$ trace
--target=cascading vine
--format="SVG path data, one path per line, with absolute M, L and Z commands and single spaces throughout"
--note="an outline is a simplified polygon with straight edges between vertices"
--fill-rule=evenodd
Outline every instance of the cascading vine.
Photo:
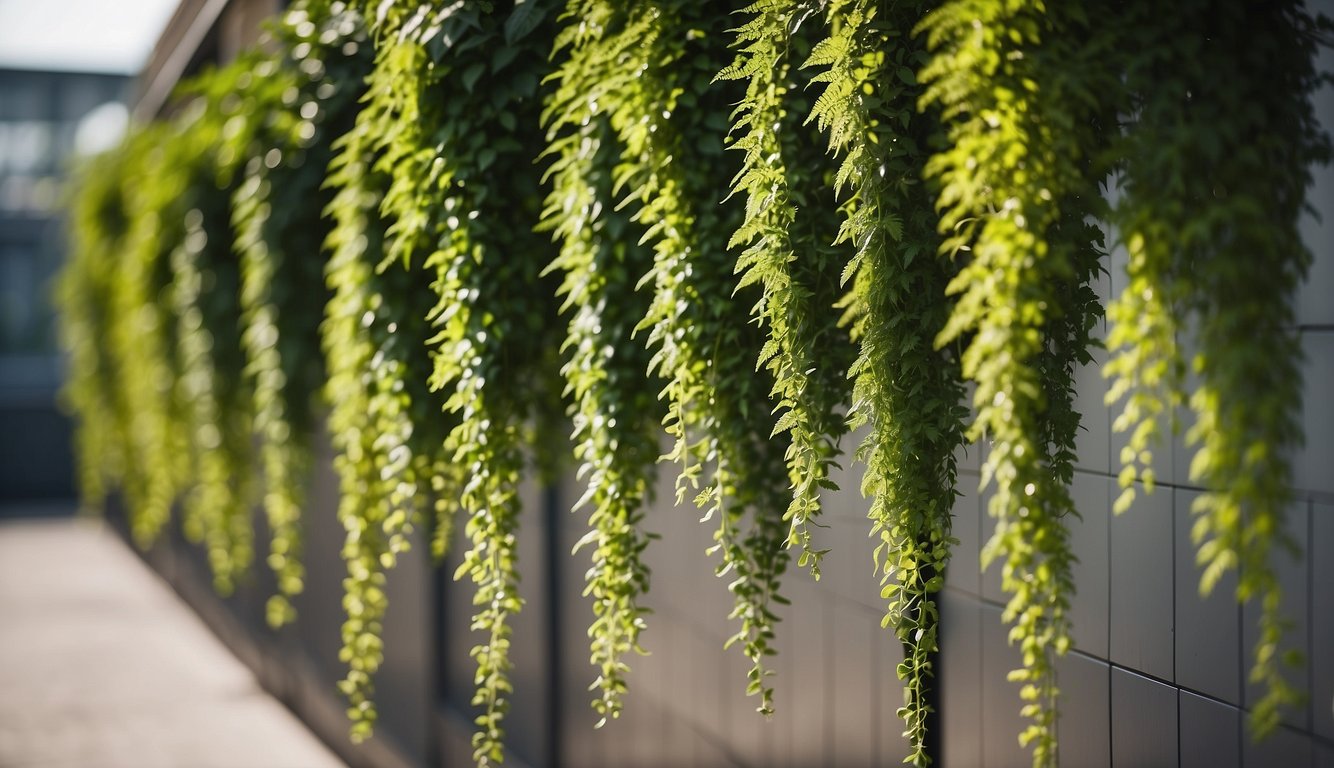
M 1300 663 L 1293 652 L 1280 653 L 1290 623 L 1282 615 L 1280 586 L 1274 558 L 1291 545 L 1283 523 L 1291 495 L 1291 450 L 1301 443 L 1300 339 L 1294 328 L 1292 298 L 1311 260 L 1297 229 L 1312 164 L 1330 160 L 1330 142 L 1317 125 L 1309 98 L 1326 78 L 1312 66 L 1318 46 L 1334 31 L 1328 19 L 1316 19 L 1297 2 L 1259 4 L 1184 2 L 1165 10 L 1150 3 L 1129 3 L 1123 23 L 1138 39 L 1125 67 L 1132 116 L 1116 156 L 1124 158 L 1122 193 L 1113 216 L 1128 250 L 1128 283 L 1109 310 L 1113 354 L 1106 373 L 1116 379 L 1108 399 L 1126 398 L 1116 428 L 1132 432 L 1122 459 L 1123 506 L 1130 504 L 1135 479 L 1152 489 L 1151 450 L 1161 416 L 1186 400 L 1185 363 L 1201 382 L 1188 399 L 1196 420 L 1186 439 L 1196 450 L 1189 477 L 1206 489 L 1192 507 L 1202 591 L 1208 593 L 1227 570 L 1238 570 L 1237 600 L 1259 600 L 1259 633 L 1250 677 L 1264 692 L 1251 708 L 1251 723 L 1261 736 L 1277 727 L 1283 707 L 1297 704 L 1302 697 L 1283 669 Z
M 333 220 L 325 278 L 331 294 L 321 331 L 329 378 L 325 390 L 331 409 L 328 422 L 340 481 L 339 518 L 347 532 L 341 555 L 347 563 L 341 659 L 349 668 L 339 687 L 348 699 L 354 740 L 370 736 L 378 716 L 373 700 L 373 677 L 383 660 L 382 623 L 387 609 L 385 575 L 408 548 L 422 512 L 432 508 L 438 553 L 449 539 L 460 477 L 443 446 L 452 423 L 441 412 L 445 401 L 427 387 L 432 368 L 426 346 L 432 332 L 425 318 L 436 300 L 424 270 L 405 267 L 390 254 L 390 231 L 400 223 L 382 213 L 392 181 L 389 144 L 394 126 L 416 125 L 413 115 L 404 116 L 400 87 L 413 87 L 415 81 L 399 84 L 392 64 L 400 62 L 405 49 L 394 45 L 391 32 L 375 43 L 375 64 L 368 75 L 363 105 L 350 132 L 337 140 L 327 183 L 336 192 L 328 211 Z
M 1073 408 L 1073 367 L 1088 358 L 1089 334 L 1101 309 L 1089 285 L 1098 268 L 1098 230 L 1084 219 L 1097 211 L 1101 175 L 1089 163 L 1097 148 L 1097 121 L 1103 117 L 1095 78 L 1106 75 L 1097 57 L 1104 54 L 1086 9 L 956 0 L 933 10 L 920 24 L 931 58 L 920 74 L 927 84 L 921 104 L 941 110 L 949 144 L 926 164 L 926 174 L 938 184 L 939 231 L 946 236 L 941 250 L 963 262 L 946 291 L 958 299 L 936 343 L 962 342 L 962 374 L 975 382 L 976 418 L 969 437 L 990 441 L 982 479 L 993 488 L 989 510 L 997 530 L 983 548 L 983 564 L 1002 558 L 1002 587 L 1011 596 L 1002 615 L 1020 646 L 1023 666 L 1009 677 L 1022 683 L 1023 715 L 1031 720 L 1020 741 L 1034 746 L 1034 766 L 1056 765 L 1056 688 L 1054 658 L 1070 649 L 1069 602 L 1074 589 L 1069 535 L 1062 518 L 1076 513 L 1069 492 L 1078 415 Z
M 952 305 L 943 298 L 954 269 L 936 255 L 940 243 L 931 191 L 923 182 L 923 169 L 940 128 L 934 120 L 911 109 L 922 93 L 915 72 L 928 58 L 921 42 L 910 35 L 929 7 L 926 3 L 905 3 L 887 10 L 868 0 L 851 0 L 827 5 L 829 37 L 816 46 L 805 66 L 821 68 L 815 80 L 826 83 L 811 116 L 829 136 L 830 149 L 841 157 L 835 186 L 848 191 L 839 238 L 857 249 L 844 272 L 846 321 L 861 347 L 850 371 L 855 383 L 851 420 L 854 428 L 868 428 L 858 454 L 866 465 L 861 492 L 871 499 L 872 534 L 880 537 L 875 556 L 887 605 L 884 626 L 892 626 L 906 653 L 897 673 L 905 685 L 905 705 L 899 710 L 912 751 L 905 761 L 924 766 L 933 760 L 929 729 L 939 613 L 934 595 L 941 590 L 951 549 L 951 518 L 957 470 L 955 452 L 963 440 L 963 392 L 958 356 L 953 344 L 937 350 L 934 341 L 946 323 Z
M 240 295 L 247 378 L 254 393 L 255 427 L 265 482 L 263 501 L 271 534 L 268 561 L 276 576 L 278 591 L 267 603 L 269 624 L 279 626 L 296 617 L 291 598 L 302 591 L 305 574 L 302 558 L 302 512 L 313 463 L 312 446 L 316 407 L 326 376 L 318 339 L 328 295 L 322 289 L 324 260 L 319 257 L 329 228 L 323 214 L 333 195 L 323 187 L 335 139 L 349 130 L 371 54 L 360 19 L 341 4 L 308 2 L 291 10 L 271 32 L 283 57 L 261 60 L 240 85 L 235 113 L 258 123 L 252 130 L 229 133 L 223 151 L 247 160 L 231 204 L 242 278 Z
M 376 164 L 391 177 L 382 208 L 391 223 L 387 232 L 386 257 L 431 275 L 436 302 L 427 315 L 432 326 L 430 387 L 443 395 L 445 409 L 457 420 L 443 444 L 452 464 L 467 478 L 456 490 L 472 544 L 455 576 L 467 575 L 475 585 L 473 626 L 484 638 L 471 652 L 478 666 L 473 704 L 480 709 L 472 746 L 479 766 L 503 760 L 503 719 L 508 709 L 510 617 L 521 608 L 516 559 L 520 483 L 530 444 L 544 451 L 556 441 L 535 439 L 560 411 L 559 386 L 552 375 L 557 352 L 554 290 L 539 277 L 553 250 L 548 240 L 533 231 L 540 219 L 543 195 L 532 165 L 541 142 L 539 85 L 553 41 L 550 4 L 531 2 L 500 8 L 488 3 L 459 3 L 441 9 L 409 2 L 380 5 L 374 34 L 381 47 L 371 85 L 381 81 L 393 115 L 380 133 L 384 155 Z
M 239 263 L 234 250 L 230 214 L 232 169 L 218 162 L 217 153 L 225 105 L 213 101 L 242 69 L 239 65 L 206 81 L 209 89 L 177 127 L 179 139 L 171 143 L 164 172 L 182 176 L 183 233 L 169 258 L 172 277 L 169 302 L 176 318 L 179 371 L 177 386 L 189 442 L 193 484 L 187 488 L 182 503 L 182 523 L 187 538 L 204 543 L 217 590 L 229 594 L 253 560 L 254 538 L 251 516 L 256 477 L 250 456 L 253 400 L 244 377 L 244 353 L 240 344 Z
M 121 454 L 127 515 L 133 536 L 140 548 L 150 546 L 171 518 L 172 506 L 190 479 L 189 431 L 183 427 L 185 414 L 176 383 L 180 372 L 177 347 L 178 330 L 171 309 L 161 298 L 168 294 L 172 279 L 171 252 L 184 238 L 181 202 L 185 193 L 185 176 L 173 172 L 174 158 L 168 154 L 175 128 L 169 125 L 150 127 L 127 140 L 124 150 L 129 169 L 123 182 L 129 227 L 125 240 L 125 254 L 114 274 L 110 288 L 108 341 L 114 405 L 125 441 Z
M 574 453 L 586 490 L 573 509 L 589 509 L 589 530 L 575 548 L 589 550 L 592 562 L 584 595 L 592 597 L 594 620 L 589 632 L 592 665 L 599 671 L 594 684 L 599 696 L 592 702 L 602 724 L 619 716 L 629 668 L 625 658 L 630 652 L 643 653 L 639 640 L 647 612 L 641 601 L 650 581 L 642 554 L 652 536 L 641 529 L 659 450 L 657 433 L 661 411 L 654 387 L 643 378 L 649 362 L 647 350 L 632 339 L 634 328 L 647 311 L 647 298 L 635 285 L 652 266 L 652 252 L 636 242 L 639 233 L 626 214 L 616 209 L 611 183 L 616 159 L 615 140 L 604 117 L 595 114 L 604 92 L 625 88 L 633 73 L 614 66 L 614 58 L 593 55 L 583 46 L 607 24 L 610 8 L 606 3 L 588 2 L 567 10 L 561 19 L 579 22 L 565 27 L 554 44 L 556 54 L 575 49 L 554 74 L 559 85 L 549 93 L 543 121 L 547 126 L 550 188 L 541 226 L 552 231 L 561 251 L 548 269 L 562 275 L 563 312 L 572 312 L 563 349 L 567 357 L 562 367 L 574 428 Z
M 185 240 L 172 254 L 173 283 L 172 302 L 179 321 L 180 388 L 192 442 L 194 485 L 187 490 L 182 507 L 184 529 L 187 537 L 205 544 L 216 587 L 221 594 L 229 594 L 253 558 L 253 532 L 250 518 L 253 477 L 248 455 L 250 426 L 249 393 L 243 389 L 237 329 L 239 309 L 236 305 L 237 264 L 231 260 L 229 225 L 225 208 L 217 207 L 217 200 L 203 201 L 185 213 Z
M 434 505 L 438 526 L 448 525 L 455 494 L 448 481 L 458 477 L 441 449 L 449 421 L 439 413 L 444 401 L 426 387 L 431 369 L 425 346 L 431 332 L 424 318 L 436 300 L 423 275 L 384 264 L 385 223 L 377 213 L 387 179 L 372 166 L 378 154 L 367 148 L 363 123 L 342 139 L 330 170 L 330 184 L 338 191 L 329 209 L 335 222 L 330 234 L 326 281 L 332 293 L 321 330 L 329 376 L 326 392 L 330 405 L 329 424 L 341 492 L 338 514 L 347 533 L 342 553 L 349 569 L 345 588 L 342 661 L 350 667 L 340 687 L 349 700 L 353 739 L 369 737 L 377 715 L 372 699 L 372 678 L 383 659 L 382 624 L 387 605 L 384 588 L 386 572 L 410 546 L 415 524 L 429 503 Z
M 801 124 L 806 111 L 801 94 L 806 84 L 793 65 L 806 41 L 793 35 L 816 10 L 815 3 L 767 0 L 745 8 L 754 18 L 736 31 L 737 59 L 719 74 L 719 79 L 745 81 L 747 93 L 733 114 L 732 147 L 744 153 L 743 168 L 732 182 L 733 194 L 745 194 L 745 220 L 729 241 L 729 247 L 746 246 L 735 262 L 741 288 L 758 283 L 764 291 L 752 312 L 769 334 L 757 361 L 772 373 L 774 412 L 779 414 L 773 433 L 791 435 L 785 455 L 792 495 L 784 518 L 791 523 L 786 546 L 800 548 L 798 563 L 818 579 L 823 551 L 813 545 L 811 527 L 820 511 L 820 491 L 836 488 L 828 476 L 836 460 L 845 422 L 840 412 L 847 399 L 848 343 L 833 312 L 843 254 L 831 245 L 834 233 L 812 225 L 830 218 L 811 214 L 832 207 L 816 196 L 825 189 L 821 157 Z
M 71 208 L 73 238 L 69 261 L 56 286 L 56 302 L 61 306 L 60 342 L 68 357 L 68 371 L 60 399 L 80 417 L 73 438 L 79 493 L 83 508 L 101 511 L 110 492 L 131 470 L 127 431 L 131 426 L 118 402 L 119 388 L 109 385 L 116 377 L 116 361 L 112 352 L 116 319 L 111 312 L 116 273 L 116 257 L 124 251 L 131 223 L 127 216 L 126 179 L 132 168 L 130 152 L 102 154 L 89 160 L 74 180 L 80 191 Z
M 570 26 L 585 25 L 567 55 L 607 63 L 630 77 L 597 91 L 598 113 L 606 115 L 622 150 L 612 185 L 623 196 L 620 205 L 635 205 L 635 215 L 654 251 L 653 267 L 640 283 L 653 289 L 649 311 L 639 324 L 653 353 L 649 371 L 665 381 L 666 429 L 675 446 L 664 458 L 680 465 L 676 486 L 678 503 L 694 490 L 705 520 L 715 520 L 719 576 L 730 574 L 735 604 L 732 614 L 742 625 L 727 645 L 740 642 L 750 662 L 747 693 L 760 695 L 759 711 L 772 712 L 772 692 L 764 659 L 770 655 L 779 578 L 786 566 L 786 524 L 772 512 L 782 504 L 781 441 L 765 441 L 767 415 L 754 405 L 766 399 L 763 377 L 737 372 L 731 361 L 736 349 L 759 348 L 744 310 L 731 300 L 733 261 L 724 247 L 737 226 L 732 209 L 707 203 L 726 187 L 729 164 L 721 143 L 704 140 L 726 133 L 726 93 L 709 93 L 709 82 L 727 63 L 704 44 L 720 31 L 727 17 L 686 2 L 617 4 L 595 30 L 584 19 L 574 20 L 581 4 L 572 3 Z M 683 136 L 701 137 L 688 143 Z

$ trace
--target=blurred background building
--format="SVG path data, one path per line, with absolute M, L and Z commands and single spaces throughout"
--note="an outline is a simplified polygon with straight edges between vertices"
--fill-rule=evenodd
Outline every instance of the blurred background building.
M 99 151 L 115 144 L 125 129 L 134 76 L 139 72 L 175 0 L 142 0 L 120 3 L 85 0 L 35 3 L 22 0 L 0 0 L 0 426 L 0 502 L 69 501 L 74 495 L 69 423 L 57 407 L 57 393 L 63 376 L 52 308 L 52 279 L 63 261 L 65 249 L 62 215 L 66 172 L 75 154 Z
M 76 156 L 112 147 L 122 134 L 131 111 L 135 120 L 150 120 L 164 108 L 175 84 L 209 64 L 226 62 L 258 38 L 261 22 L 280 11 L 282 0 L 167 0 L 39 2 L 0 0 L 0 425 L 0 467 L 0 502 L 67 501 L 74 496 L 69 422 L 56 402 L 62 374 L 52 303 L 52 281 L 63 260 L 66 246 L 61 212 L 68 168 Z
M 67 162 L 78 149 L 95 149 L 103 137 L 123 131 L 130 80 L 126 73 L 0 68 L 0 425 L 0 464 L 10 469 L 0 475 L 0 500 L 69 499 L 73 494 L 69 421 L 57 410 L 56 395 L 62 378 L 51 297 L 53 278 L 63 260 L 65 247 L 61 211 Z

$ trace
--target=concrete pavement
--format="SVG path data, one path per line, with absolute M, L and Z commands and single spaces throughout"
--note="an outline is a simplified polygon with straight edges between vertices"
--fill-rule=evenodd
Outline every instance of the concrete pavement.
M 333 768 L 344 765 L 278 702 L 263 691 L 250 673 L 206 628 L 196 616 L 111 532 L 91 520 L 0 520 L 0 768 Z

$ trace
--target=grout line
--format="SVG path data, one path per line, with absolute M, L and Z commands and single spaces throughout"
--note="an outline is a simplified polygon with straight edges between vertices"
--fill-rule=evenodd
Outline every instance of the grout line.
M 1291 487 L 1287 489 L 1293 493 L 1294 500 L 1299 502 L 1306 501 L 1325 504 L 1334 504 L 1334 491 Z M 1203 486 L 1186 483 L 1177 483 L 1156 479 L 1154 484 L 1155 488 L 1203 492 L 1208 490 Z M 1088 476 L 1118 479 L 1118 474 L 1080 467 L 1076 467 L 1074 473 Z M 1142 483 L 1136 481 L 1137 485 L 1142 487 Z
M 1176 715 L 1176 722 L 1177 763 L 1179 767 L 1182 763 L 1183 759 L 1181 731 L 1182 733 L 1181 706 L 1181 692 L 1179 688 L 1176 691 L 1175 701 Z
M 1112 573 L 1113 553 L 1112 549 L 1113 533 L 1112 527 L 1116 522 L 1116 515 L 1112 512 L 1113 494 L 1118 486 L 1107 483 L 1105 502 L 1107 519 L 1107 528 L 1105 542 L 1107 561 L 1107 626 L 1106 647 L 1109 660 L 1112 655 L 1112 629 L 1113 625 L 1112 606 Z M 1109 677 L 1109 719 L 1110 717 L 1110 681 Z
M 1172 644 L 1171 667 L 1174 686 L 1179 675 L 1177 668 L 1178 630 L 1177 579 L 1177 562 L 1178 550 L 1177 533 L 1178 495 L 1177 490 L 1173 489 L 1169 502 L 1171 513 L 1171 553 L 1172 565 L 1169 578 L 1171 583 L 1170 592 L 1172 606 L 1171 615 L 1172 619 L 1171 632 Z M 1179 740 L 1179 717 L 1178 719 L 1178 742 Z
M 1307 513 L 1305 540 L 1305 550 L 1302 557 L 1306 572 L 1307 589 L 1305 610 L 1306 618 L 1307 652 L 1304 665 L 1307 681 L 1306 687 L 1307 695 L 1307 721 L 1313 735 L 1316 730 L 1316 705 L 1314 693 L 1316 681 L 1313 661 L 1316 651 L 1314 628 L 1316 622 L 1315 603 L 1314 559 L 1315 523 L 1315 512 L 1314 503 L 1308 500 L 1306 505 Z
M 1114 676 L 1114 666 L 1108 662 L 1107 671 L 1108 737 L 1109 765 L 1116 766 L 1115 754 L 1116 738 L 1114 708 L 1115 702 L 1113 694 Z

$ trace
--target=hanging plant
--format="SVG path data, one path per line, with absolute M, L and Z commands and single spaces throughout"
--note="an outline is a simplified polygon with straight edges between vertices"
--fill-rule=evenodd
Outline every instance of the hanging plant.
M 956 451 L 963 439 L 963 390 L 956 345 L 934 345 L 950 314 L 952 304 L 943 297 L 955 269 L 935 255 L 940 246 L 932 191 L 922 182 L 930 147 L 939 140 L 939 124 L 913 109 L 922 94 L 915 73 L 928 59 L 922 41 L 911 34 L 929 8 L 926 3 L 904 4 L 884 13 L 877 4 L 857 0 L 830 3 L 826 10 L 830 36 L 815 48 L 805 66 L 821 68 L 815 80 L 827 83 L 810 116 L 829 135 L 830 149 L 842 157 L 835 184 L 848 192 L 839 238 L 857 249 L 844 272 L 846 321 L 861 347 L 850 372 L 854 380 L 852 426 L 869 428 L 857 456 L 867 464 L 861 490 L 871 501 L 872 534 L 880 537 L 875 553 L 887 609 L 882 624 L 893 628 L 906 653 L 897 675 L 905 683 L 905 705 L 899 710 L 912 751 L 905 761 L 924 766 L 932 761 L 929 729 L 939 613 L 934 595 L 941 590 L 952 544 L 951 519 L 957 472 Z
M 165 301 L 172 281 L 171 252 L 183 239 L 184 175 L 168 171 L 175 159 L 169 155 L 173 129 L 169 126 L 153 126 L 128 138 L 124 146 L 126 175 L 122 182 L 129 225 L 124 241 L 125 255 L 114 270 L 107 309 L 111 398 L 126 443 L 120 453 L 127 514 L 134 539 L 142 549 L 152 544 L 170 519 L 173 505 L 190 478 L 189 432 L 179 428 L 185 413 L 176 385 L 178 375 L 177 328 L 173 314 Z
M 713 204 L 727 184 L 729 164 L 721 143 L 706 140 L 726 133 L 728 94 L 708 85 L 727 62 L 707 43 L 721 33 L 726 17 L 689 3 L 640 3 L 588 6 L 573 1 L 567 8 L 570 68 L 591 74 L 603 85 L 589 103 L 590 117 L 606 116 L 616 135 L 621 155 L 612 180 L 624 206 L 631 206 L 654 251 L 654 265 L 640 283 L 653 291 L 648 313 L 639 323 L 653 353 L 649 372 L 665 380 L 666 428 L 675 444 L 665 459 L 678 463 L 677 501 L 694 491 L 705 520 L 715 520 L 719 575 L 731 574 L 735 606 L 732 614 L 742 625 L 728 643 L 740 642 L 751 663 L 747 692 L 760 695 L 760 711 L 772 711 L 772 692 L 764 659 L 774 652 L 771 646 L 779 577 L 787 565 L 785 522 L 771 511 L 782 507 L 782 441 L 765 441 L 767 414 L 752 405 L 762 401 L 768 388 L 763 379 L 735 369 L 730 360 L 737 349 L 758 349 L 760 345 L 742 307 L 731 300 L 733 263 L 725 245 L 739 224 L 733 208 Z
M 456 420 L 442 445 L 464 482 L 454 492 L 469 515 L 467 532 L 473 544 L 457 574 L 468 574 L 476 586 L 474 627 L 487 638 L 472 651 L 478 665 L 475 705 L 481 709 L 473 745 L 479 765 L 503 759 L 501 722 L 509 704 L 509 616 L 521 607 L 515 558 L 519 482 L 526 463 L 525 447 L 533 443 L 531 429 L 554 423 L 553 413 L 559 413 L 559 390 L 552 375 L 557 344 L 550 336 L 555 310 L 552 287 L 540 288 L 539 271 L 548 258 L 516 258 L 516 254 L 541 254 L 551 246 L 535 230 L 543 200 L 533 169 L 532 147 L 540 146 L 538 86 L 550 44 L 543 6 L 533 2 L 502 12 L 485 3 L 444 8 L 387 3 L 379 6 L 375 32 L 379 46 L 368 108 L 382 121 L 375 133 L 382 154 L 375 163 L 390 179 L 381 209 L 390 223 L 386 233 L 386 273 L 391 260 L 432 275 L 435 307 L 423 315 L 433 323 L 431 388 L 444 393 L 444 406 Z M 486 89 L 478 82 L 488 74 Z
M 1132 432 L 1122 457 L 1120 511 L 1131 503 L 1136 479 L 1151 491 L 1155 479 L 1149 465 L 1160 419 L 1187 399 L 1184 377 L 1187 363 L 1201 382 L 1188 399 L 1196 420 L 1186 439 L 1196 450 L 1189 478 L 1206 489 L 1192 507 L 1202 591 L 1208 593 L 1227 570 L 1238 570 L 1237 600 L 1260 602 L 1259 635 L 1250 677 L 1264 692 L 1251 709 L 1251 723 L 1259 736 L 1277 727 L 1283 707 L 1299 703 L 1301 696 L 1282 670 L 1301 663 L 1295 652 L 1279 653 L 1290 624 L 1282 615 L 1280 585 L 1272 558 L 1275 547 L 1293 548 L 1282 523 L 1291 497 L 1291 451 L 1301 444 L 1300 343 L 1293 326 L 1292 298 L 1311 261 L 1297 228 L 1312 165 L 1330 159 L 1330 145 L 1312 113 L 1311 94 L 1329 78 L 1313 69 L 1314 54 L 1334 29 L 1327 18 L 1315 18 L 1295 2 L 1257 5 L 1186 2 L 1165 10 L 1144 2 L 1127 6 L 1124 23 L 1140 40 L 1127 57 L 1126 78 L 1134 119 L 1128 124 L 1118 156 L 1123 158 L 1123 193 L 1113 215 L 1128 250 L 1128 284 L 1109 309 L 1113 355 L 1105 372 L 1115 380 L 1107 400 L 1126 399 L 1115 428 Z
M 983 564 L 1002 558 L 1002 588 L 1011 595 L 1002 615 L 1019 645 L 1024 666 L 1009 677 L 1022 683 L 1023 714 L 1032 720 L 1019 739 L 1034 746 L 1034 765 L 1056 764 L 1056 686 L 1054 659 L 1070 648 L 1068 607 L 1074 587 L 1070 569 L 1073 559 L 1064 518 L 1076 512 L 1069 493 L 1079 416 L 1073 407 L 1073 368 L 1089 361 L 1090 333 L 1102 309 L 1089 284 L 1099 267 L 1101 230 L 1087 222 L 1099 213 L 1101 172 L 1087 160 L 1097 154 L 1100 124 L 1108 124 L 1098 94 L 1115 90 L 1098 80 L 1109 76 L 1099 63 L 1111 36 L 1092 33 L 1100 27 L 1080 7 L 1002 6 L 970 0 L 956 0 L 934 10 L 920 22 L 931 58 L 920 73 L 927 85 L 922 104 L 940 109 L 950 143 L 926 164 L 927 175 L 940 185 L 938 201 L 943 252 L 960 258 L 963 265 L 946 290 L 958 299 L 936 343 L 963 342 L 962 371 L 975 384 L 976 415 L 969 437 L 991 441 L 982 477 L 994 489 L 989 508 L 997 529 L 983 549 Z
M 250 454 L 252 397 L 243 376 L 244 354 L 240 344 L 239 261 L 233 247 L 228 180 L 219 178 L 215 152 L 218 145 L 216 110 L 196 107 L 182 119 L 170 145 L 173 171 L 183 175 L 184 235 L 170 255 L 173 282 L 169 301 L 178 325 L 179 396 L 184 404 L 184 425 L 191 440 L 192 481 L 183 500 L 183 524 L 187 537 L 204 543 L 217 590 L 228 595 L 253 559 L 254 536 L 251 516 L 255 476 Z M 222 74 L 198 84 L 210 87 L 224 81 Z
M 383 619 L 387 604 L 384 588 L 386 571 L 394 566 L 398 555 L 408 549 L 416 521 L 425 508 L 433 508 L 439 543 L 447 542 L 455 495 L 449 485 L 458 475 L 441 448 L 449 422 L 439 414 L 443 402 L 426 387 L 431 369 L 425 346 L 431 332 L 425 318 L 436 299 L 425 280 L 384 261 L 385 223 L 377 213 L 388 178 L 373 167 L 378 153 L 368 147 L 367 123 L 361 123 L 341 140 L 330 170 L 329 183 L 337 192 L 329 209 L 334 223 L 328 242 L 330 254 L 325 277 L 331 294 L 321 331 L 328 372 L 329 429 L 336 452 L 335 467 L 341 481 L 338 515 L 347 533 L 342 553 L 348 568 L 343 605 L 348 616 L 343 625 L 340 658 L 350 668 L 339 687 L 348 698 L 353 740 L 360 741 L 371 734 L 377 715 L 372 698 L 372 678 L 383 660 Z
M 612 184 L 617 154 L 614 134 L 597 108 L 603 93 L 623 88 L 632 74 L 595 61 L 583 49 L 605 24 L 612 8 L 606 3 L 589 3 L 577 10 L 567 10 L 563 18 L 580 22 L 566 27 L 554 45 L 558 56 L 568 48 L 581 52 L 564 60 L 555 74 L 559 86 L 549 93 L 545 113 L 550 188 L 541 227 L 552 230 L 561 252 L 548 269 L 561 275 L 562 311 L 572 313 L 563 347 L 566 359 L 561 369 L 572 404 L 574 452 L 586 490 L 573 508 L 589 508 L 589 529 L 574 549 L 589 549 L 592 564 L 586 575 L 585 596 L 592 596 L 594 620 L 590 628 L 590 661 L 598 672 L 593 709 L 600 715 L 599 726 L 619 716 L 629 666 L 623 658 L 631 652 L 645 653 L 638 642 L 648 610 L 640 601 L 649 584 L 649 571 L 641 556 L 653 536 L 641 529 L 659 451 L 658 430 L 662 412 L 653 385 L 643 376 L 650 362 L 647 350 L 633 339 L 635 326 L 648 310 L 648 297 L 635 286 L 652 265 L 652 251 L 637 242 L 641 232 L 617 206 Z
M 931 684 L 959 445 L 964 436 L 991 444 L 983 471 L 997 527 L 983 558 L 1001 560 L 1025 713 L 1036 766 L 1056 763 L 1054 659 L 1068 649 L 1074 442 L 1073 367 L 1089 361 L 1104 218 L 1114 224 L 1129 253 L 1128 285 L 1111 307 L 1112 399 L 1126 399 L 1116 428 L 1129 431 L 1118 511 L 1155 480 L 1149 468 L 1159 419 L 1189 401 L 1203 587 L 1238 567 L 1238 599 L 1260 598 L 1261 631 L 1251 678 L 1265 688 L 1252 720 L 1263 734 L 1296 696 L 1279 663 L 1284 629 L 1271 550 L 1280 547 L 1302 391 L 1290 300 L 1310 261 L 1295 228 L 1311 166 L 1332 153 L 1312 114 L 1313 56 L 1334 29 L 1296 4 L 998 4 L 977 0 L 888 4 L 859 0 L 758 0 L 735 17 L 686 0 L 577 0 L 503 3 L 305 0 L 275 28 L 268 52 L 251 52 L 186 89 L 195 102 L 167 121 L 136 129 L 119 154 L 90 164 L 75 209 L 77 251 L 60 283 L 84 501 L 95 505 L 120 486 L 137 543 L 150 544 L 182 500 L 187 532 L 206 541 L 219 588 L 229 589 L 251 558 L 256 435 L 280 594 L 269 605 L 273 623 L 289 620 L 302 581 L 300 515 L 311 457 L 312 395 L 323 385 L 347 536 L 342 660 L 355 740 L 371 734 L 388 571 L 425 520 L 440 556 L 463 509 L 471 546 L 458 573 L 475 583 L 477 764 L 500 762 L 510 692 L 510 619 L 521 607 L 516 549 L 520 480 L 531 466 L 551 474 L 568 413 L 587 511 L 594 711 L 615 719 L 646 621 L 645 519 L 660 419 L 672 441 L 678 503 L 691 494 L 715 527 L 717 573 L 727 576 L 758 710 L 773 711 L 768 675 L 780 582 L 792 550 L 817 578 L 824 554 L 812 537 L 843 432 L 858 428 L 887 625 L 904 646 L 905 729 L 916 765 L 932 759 Z M 1109 207 L 1099 186 L 1114 171 L 1123 191 Z M 960 403 L 965 377 L 975 383 L 973 425 Z M 1200 387 L 1187 393 L 1185 347 Z
M 778 418 L 772 432 L 791 434 L 785 457 L 792 494 L 784 518 L 791 524 L 786 546 L 800 548 L 798 563 L 818 579 L 823 551 L 813 547 L 810 529 L 819 513 L 821 490 L 837 488 L 829 478 L 844 429 L 843 411 L 847 402 L 846 372 L 852 357 L 846 335 L 838 328 L 838 316 L 830 310 L 836 302 L 844 254 L 832 245 L 836 232 L 823 226 L 833 220 L 822 212 L 835 206 L 819 194 L 828 190 L 821 153 L 802 121 L 810 107 L 803 94 L 811 78 L 795 68 L 810 49 L 810 43 L 797 34 L 804 21 L 816 12 L 815 4 L 777 0 L 748 6 L 754 18 L 736 31 L 737 59 L 719 74 L 719 80 L 745 80 L 747 93 L 733 114 L 732 147 L 744 153 L 743 168 L 732 181 L 732 193 L 746 196 L 745 220 L 729 241 L 729 247 L 745 246 L 735 262 L 741 288 L 758 283 L 764 293 L 751 312 L 769 334 L 757 361 L 771 372 L 774 384 L 770 394 Z
M 296 616 L 290 599 L 303 589 L 302 516 L 312 464 L 312 435 L 315 429 L 315 406 L 326 377 L 319 341 L 319 327 L 328 298 L 324 291 L 311 289 L 322 285 L 324 261 L 317 257 L 330 228 L 322 215 L 333 194 L 323 185 L 335 139 L 349 131 L 372 56 L 359 15 L 307 2 L 291 10 L 271 32 L 282 55 L 275 65 L 263 61 L 241 85 L 235 115 L 259 122 L 253 131 L 235 131 L 226 136 L 223 152 L 248 159 L 233 199 L 233 220 L 241 262 L 241 302 L 247 378 L 254 392 L 255 426 L 266 487 L 263 500 L 271 534 L 268 562 L 277 576 L 278 591 L 267 604 L 268 623 L 277 627 Z
M 69 261 L 58 278 L 56 302 L 60 310 L 60 342 L 68 357 L 68 370 L 61 396 L 62 403 L 78 417 L 73 442 L 81 505 L 87 509 L 101 511 L 112 488 L 122 483 L 132 468 L 128 439 L 131 426 L 124 409 L 119 407 L 119 389 L 110 385 L 118 374 L 112 339 L 116 319 L 110 311 L 116 284 L 116 257 L 126 249 L 131 222 L 127 215 L 125 180 L 131 169 L 126 151 L 92 157 L 73 180 L 78 193 L 72 202 L 73 240 Z

